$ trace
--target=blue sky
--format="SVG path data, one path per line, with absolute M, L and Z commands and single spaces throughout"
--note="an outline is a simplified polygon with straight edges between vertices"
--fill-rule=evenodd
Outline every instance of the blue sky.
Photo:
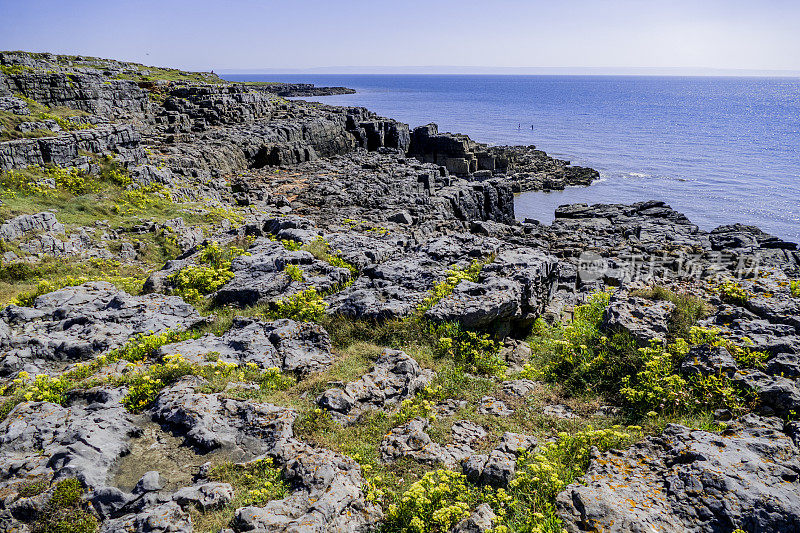
M 603 1 L 571 0 L 528 1 L 518 0 L 408 0 L 404 1 L 232 0 L 155 1 L 119 0 L 0 0 L 0 49 L 17 49 L 91 55 L 202 70 L 303 69 L 328 66 L 329 70 L 357 70 L 380 65 L 391 71 L 406 66 L 540 67 L 603 72 L 637 67 L 691 69 L 704 68 L 800 71 L 800 2 L 787 0 L 607 0 Z

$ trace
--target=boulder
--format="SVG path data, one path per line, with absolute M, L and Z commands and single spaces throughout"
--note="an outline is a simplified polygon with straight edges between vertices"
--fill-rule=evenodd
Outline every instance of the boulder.
M 664 345 L 667 341 L 670 314 L 674 308 L 674 304 L 666 301 L 652 301 L 640 297 L 628 296 L 624 293 L 616 293 L 612 297 L 603 317 L 602 328 L 610 332 L 628 332 L 639 346 L 647 347 L 654 341 Z

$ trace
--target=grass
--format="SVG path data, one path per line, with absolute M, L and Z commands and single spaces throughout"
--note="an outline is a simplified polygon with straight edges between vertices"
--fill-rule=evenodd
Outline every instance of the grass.
M 114 79 L 129 80 L 139 82 L 154 82 L 161 81 L 194 83 L 225 84 L 229 83 L 219 78 L 216 74 L 209 72 L 195 72 L 169 68 L 148 66 L 128 63 L 126 70 L 122 73 L 115 75 Z
M 92 280 L 102 280 L 111 282 L 119 288 L 133 294 L 139 294 L 150 271 L 140 264 L 124 264 L 118 261 L 98 259 L 79 260 L 46 256 L 37 263 L 14 263 L 0 266 L 0 306 L 16 301 L 21 305 L 31 305 L 35 297 L 63 287 L 82 283 Z M 159 247 L 158 239 L 151 239 L 152 247 Z
M 190 509 L 190 515 L 192 520 L 193 530 L 199 533 L 216 533 L 228 527 L 238 508 L 250 505 L 262 506 L 271 500 L 284 498 L 289 493 L 289 487 L 282 477 L 280 470 L 274 466 L 271 459 L 267 458 L 242 464 L 226 463 L 212 467 L 209 472 L 209 479 L 216 482 L 230 483 L 234 490 L 233 499 L 220 509 L 212 510 Z
M 0 133 L 0 141 L 5 141 L 24 138 L 36 138 L 57 135 L 52 130 L 37 130 L 30 132 L 21 132 L 16 129 L 18 125 L 24 122 L 38 122 L 48 120 L 54 120 L 62 130 L 68 131 L 91 128 L 91 124 L 80 124 L 71 122 L 67 119 L 71 117 L 88 116 L 86 112 L 65 107 L 47 107 L 31 99 L 17 95 L 17 97 L 26 101 L 30 111 L 30 115 L 18 115 L 5 111 L 0 111 L 0 125 L 2 129 Z
M 113 160 L 106 158 L 98 160 L 99 173 L 93 176 L 77 170 L 51 169 L 34 167 L 0 173 L 0 183 L 2 202 L 0 206 L 0 222 L 25 214 L 52 211 L 65 227 L 67 234 L 83 226 L 95 227 L 98 220 L 103 220 L 109 229 L 118 231 L 124 238 L 107 244 L 112 253 L 118 251 L 124 241 L 129 242 L 137 252 L 136 261 L 128 263 L 95 261 L 72 258 L 43 258 L 35 265 L 13 264 L 0 264 L 0 304 L 8 303 L 21 294 L 35 290 L 41 281 L 63 286 L 62 280 L 72 277 L 107 278 L 112 282 L 124 284 L 125 290 L 137 293 L 150 271 L 161 268 L 166 260 L 176 257 L 181 251 L 173 234 L 167 230 L 142 233 L 133 229 L 144 221 L 160 223 L 180 216 L 189 224 L 201 227 L 208 231 L 223 218 L 236 218 L 237 213 L 220 208 L 208 207 L 200 203 L 177 203 L 163 187 L 133 188 L 125 169 Z M 1 244 L 2 252 L 11 251 L 20 256 L 26 255 L 20 248 L 20 242 Z M 46 180 L 55 181 L 57 187 L 42 185 Z M 103 226 L 96 229 L 98 236 L 103 230 Z

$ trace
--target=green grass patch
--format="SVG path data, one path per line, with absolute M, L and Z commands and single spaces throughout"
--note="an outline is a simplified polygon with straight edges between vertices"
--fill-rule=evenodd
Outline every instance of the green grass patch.
M 194 531 L 201 533 L 215 533 L 229 527 L 237 509 L 246 506 L 262 506 L 272 500 L 281 499 L 289 495 L 289 486 L 283 478 L 280 469 L 275 466 L 271 458 L 267 458 L 245 463 L 226 463 L 214 466 L 209 471 L 208 477 L 211 481 L 228 483 L 233 487 L 234 493 L 233 499 L 221 509 L 204 511 L 199 509 L 192 509 L 190 513 Z
M 55 121 L 62 130 L 69 131 L 94 128 L 92 124 L 69 121 L 70 117 L 88 116 L 86 112 L 65 107 L 48 107 L 33 100 L 20 95 L 15 95 L 27 102 L 30 113 L 26 115 L 17 115 L 7 111 L 0 111 L 0 125 L 2 129 L 0 133 L 0 141 L 5 141 L 24 138 L 36 138 L 57 135 L 57 132 L 45 129 L 26 132 L 17 130 L 18 125 L 24 122 L 41 122 L 47 120 Z

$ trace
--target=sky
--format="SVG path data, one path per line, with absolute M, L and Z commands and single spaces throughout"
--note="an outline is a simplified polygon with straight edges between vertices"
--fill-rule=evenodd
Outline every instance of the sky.
M 0 50 L 24 50 L 97 56 L 194 70 L 291 72 L 312 69 L 317 72 L 522 72 L 539 70 L 568 73 L 617 73 L 643 69 L 654 72 L 694 73 L 709 70 L 800 71 L 800 2 L 796 0 L 456 0 L 260 0 L 0 0 Z

